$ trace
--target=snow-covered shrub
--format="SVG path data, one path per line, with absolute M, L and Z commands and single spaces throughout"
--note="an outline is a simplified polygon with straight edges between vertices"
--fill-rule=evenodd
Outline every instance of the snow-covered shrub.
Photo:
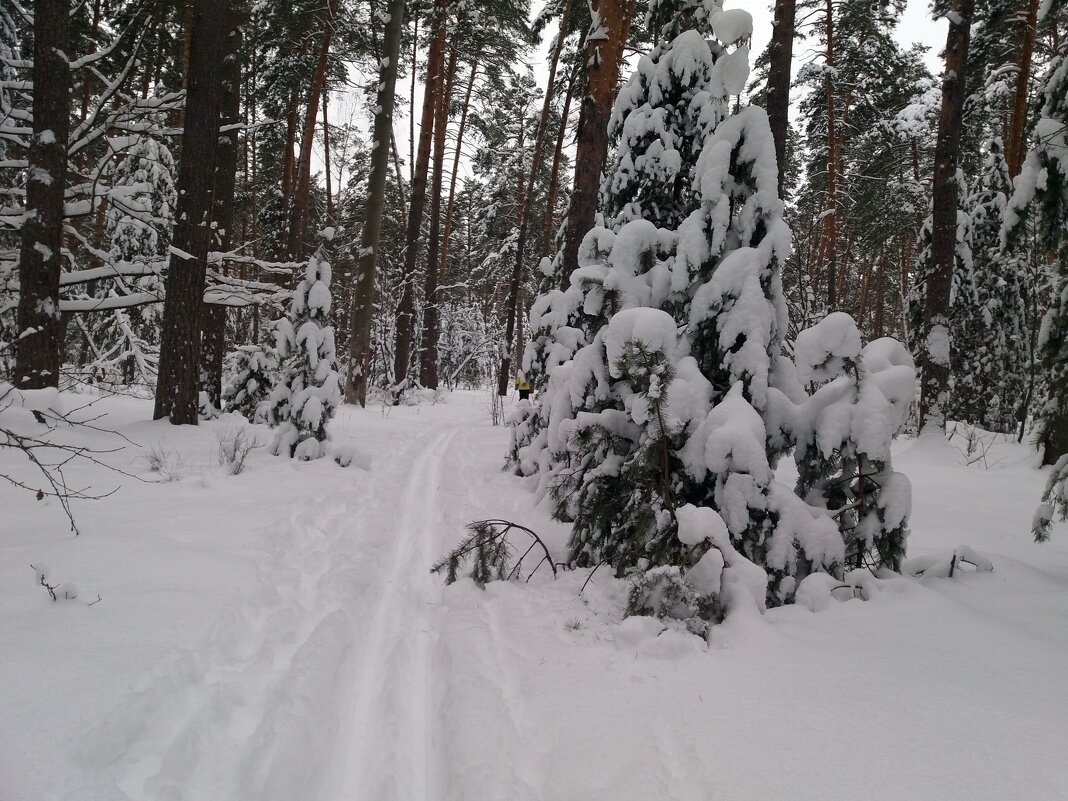
M 836 521 L 845 545 L 845 566 L 899 569 L 904 556 L 912 489 L 906 476 L 892 470 L 890 447 L 907 417 L 915 389 L 915 368 L 911 357 L 901 344 L 890 338 L 877 339 L 864 348 L 854 320 L 844 313 L 834 313 L 799 335 L 794 349 L 800 380 L 818 387 L 796 414 L 794 428 L 796 443 L 795 457 L 799 473 L 797 493 L 809 503 L 827 510 Z
M 247 458 L 252 450 L 262 446 L 251 427 L 242 425 L 215 432 L 219 445 L 219 463 L 226 468 L 231 475 L 238 475 L 243 472 Z
M 276 348 L 282 363 L 280 379 L 270 393 L 269 423 L 278 430 L 271 452 L 304 460 L 318 459 L 325 454 L 324 446 L 328 439 L 327 426 L 341 402 L 341 388 L 337 368 L 333 328 L 330 322 L 331 295 L 330 291 L 331 269 L 320 247 L 310 258 L 303 278 L 295 290 L 289 314 L 275 322 L 273 330 Z
M 273 347 L 260 345 L 241 345 L 228 358 L 229 367 L 228 378 L 221 393 L 225 411 L 240 413 L 253 423 L 267 422 L 267 403 L 278 373 L 279 360 L 277 351 Z
M 156 445 L 150 446 L 140 458 L 149 472 L 159 475 L 161 480 L 168 482 L 176 482 L 181 480 L 184 474 L 184 462 L 179 452 L 168 449 L 161 440 Z

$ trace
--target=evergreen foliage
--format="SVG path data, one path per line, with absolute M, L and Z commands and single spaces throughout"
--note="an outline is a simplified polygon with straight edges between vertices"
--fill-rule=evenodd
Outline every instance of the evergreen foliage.
M 266 422 L 268 417 L 267 403 L 270 399 L 271 389 L 278 377 L 279 359 L 277 353 L 273 347 L 258 345 L 241 345 L 229 357 L 230 367 L 228 379 L 222 391 L 222 398 L 225 410 L 241 414 L 252 423 Z
M 798 473 L 797 494 L 812 505 L 827 509 L 837 524 L 845 545 L 845 567 L 900 570 L 905 551 L 911 491 L 907 477 L 892 470 L 890 444 L 907 419 L 914 392 L 915 368 L 911 357 L 899 342 L 885 337 L 862 347 L 861 335 L 851 317 L 839 311 L 798 335 L 795 350 L 801 381 L 818 387 L 806 401 L 795 429 Z
M 791 362 L 781 352 L 788 321 L 780 269 L 790 252 L 790 236 L 778 194 L 774 147 L 765 112 L 752 106 L 729 115 L 708 91 L 693 112 L 712 123 L 697 139 L 700 152 L 687 177 L 697 199 L 681 194 L 674 208 L 665 205 L 679 175 L 632 169 L 639 161 L 622 152 L 602 201 L 616 213 L 613 226 L 598 226 L 585 237 L 569 287 L 544 291 L 532 308 L 533 337 L 524 366 L 544 387 L 538 407 L 519 410 L 511 458 L 520 473 L 538 474 L 540 491 L 553 500 L 556 517 L 572 523 L 569 562 L 578 566 L 606 565 L 634 579 L 630 612 L 711 619 L 748 597 L 760 607 L 791 601 L 798 582 L 813 571 L 838 572 L 878 551 L 877 563 L 897 567 L 903 554 L 909 486 L 889 469 L 889 446 L 911 398 L 913 372 L 908 355 L 873 342 L 869 381 L 859 352 L 852 354 L 853 378 L 844 377 L 815 400 L 807 400 Z M 805 499 L 773 480 L 775 463 L 801 437 L 828 439 L 814 418 L 833 400 L 854 407 L 855 429 L 838 430 L 834 449 L 811 453 Z M 845 476 L 843 493 L 867 494 L 862 508 L 831 517 L 845 507 L 818 490 Z M 620 95 L 627 119 L 670 120 L 649 106 L 636 118 L 633 98 Z M 733 15 L 724 26 L 712 15 L 713 30 L 730 29 L 729 43 L 747 35 Z M 692 32 L 684 32 L 658 54 L 677 53 L 691 46 Z M 741 46 L 713 61 L 716 68 L 748 55 Z M 894 374 L 890 398 L 882 394 L 879 381 L 884 370 Z M 729 574 L 749 589 L 743 593 L 726 593 Z M 880 477 L 892 484 L 881 494 L 869 490 Z M 655 154 L 662 152 L 656 142 L 677 141 L 670 135 L 650 138 Z M 703 582 L 703 591 L 693 590 L 690 576 Z M 641 69 L 630 88 L 643 87 Z M 665 201 L 643 202 L 657 192 Z
M 1041 115 L 1035 126 L 1036 143 L 1027 156 L 1020 174 L 1014 184 L 1014 192 L 1006 214 L 1006 243 L 1010 246 L 1024 235 L 1027 208 L 1034 203 L 1041 243 L 1049 260 L 1046 269 L 1051 287 L 1049 305 L 1042 323 L 1037 345 L 1037 354 L 1043 369 L 1048 389 L 1046 401 L 1037 415 L 1038 440 L 1044 448 L 1045 463 L 1052 463 L 1068 451 L 1068 52 L 1061 52 L 1053 62 L 1043 85 Z
M 273 331 L 275 345 L 282 363 L 280 380 L 271 391 L 269 419 L 271 425 L 278 429 L 272 448 L 273 453 L 303 460 L 317 459 L 325 455 L 325 445 L 328 439 L 328 424 L 341 402 L 341 389 L 335 354 L 334 332 L 330 320 L 331 298 L 330 294 L 331 270 L 321 246 L 310 258 L 303 278 L 294 291 L 288 316 L 275 321 Z
M 1032 524 L 1032 531 L 1035 542 L 1046 542 L 1050 538 L 1053 518 L 1058 516 L 1060 520 L 1068 520 L 1068 453 L 1061 456 L 1053 467 L 1047 480 L 1040 504 L 1035 512 Z
M 976 424 L 987 430 L 1007 433 L 1013 431 L 1026 390 L 1030 353 L 1028 330 L 1027 287 L 1029 280 L 1025 255 L 1019 247 L 1002 248 L 1000 234 L 1011 186 L 1000 140 L 995 138 L 989 142 L 983 168 L 968 199 L 971 222 L 971 250 L 972 256 L 971 291 L 954 296 L 954 320 L 958 321 L 959 331 L 955 333 L 962 345 L 953 349 L 951 367 L 953 385 L 950 418 Z

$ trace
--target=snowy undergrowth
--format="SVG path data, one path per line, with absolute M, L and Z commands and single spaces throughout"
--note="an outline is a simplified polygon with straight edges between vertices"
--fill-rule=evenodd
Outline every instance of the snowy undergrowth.
M 236 477 L 218 463 L 219 433 L 242 423 L 233 415 L 193 428 L 150 422 L 148 401 L 108 398 L 103 421 L 137 443 L 106 458 L 150 481 L 157 479 L 138 459 L 157 442 L 181 457 L 184 473 L 177 482 L 127 483 L 109 499 L 74 506 L 83 534 L 74 539 L 55 502 L 0 488 L 0 678 L 6 690 L 0 728 L 0 774 L 5 798 L 270 800 L 557 799 L 853 798 L 945 800 L 1065 797 L 1068 785 L 1059 750 L 1068 735 L 1068 692 L 1061 677 L 1068 651 L 1068 526 L 1055 522 L 1050 543 L 1035 545 L 1027 528 L 1045 479 L 1026 448 L 1001 442 L 989 469 L 963 466 L 964 456 L 951 445 L 926 441 L 896 443 L 893 463 L 912 478 L 916 498 L 909 557 L 938 559 L 964 544 L 993 560 L 995 572 L 891 579 L 856 590 L 815 587 L 793 607 L 729 616 L 706 641 L 647 617 L 622 618 L 629 585 L 601 569 L 579 595 L 589 571 L 537 575 L 530 583 L 492 582 L 483 592 L 466 580 L 444 589 L 428 569 L 472 520 L 498 516 L 531 527 L 562 555 L 570 530 L 534 503 L 522 480 L 498 469 L 508 431 L 490 426 L 486 393 L 455 393 L 437 405 L 339 410 L 331 436 L 369 456 L 365 469 L 341 469 L 328 458 L 303 464 L 256 449 Z M 27 566 L 40 560 L 98 605 L 52 603 Z M 97 469 L 72 468 L 71 478 L 106 484 Z M 793 466 L 785 459 L 777 479 L 791 486 Z M 13 453 L 0 453 L 3 468 L 16 467 Z

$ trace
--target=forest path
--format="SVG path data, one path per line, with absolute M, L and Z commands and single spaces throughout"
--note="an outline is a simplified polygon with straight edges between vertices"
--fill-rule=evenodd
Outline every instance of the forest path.
M 458 474 L 455 451 L 460 435 L 485 422 L 485 409 L 451 409 L 431 424 L 414 428 L 414 437 L 374 473 L 368 508 L 353 511 L 357 546 L 372 549 L 366 558 L 381 566 L 381 571 L 365 573 L 374 584 L 362 592 L 367 601 L 356 627 L 367 625 L 355 647 L 347 696 L 343 704 L 328 798 L 383 801 L 432 800 L 446 797 L 442 724 L 445 663 L 439 646 L 442 582 L 428 568 L 461 532 L 463 523 L 453 521 L 456 502 L 445 488 Z M 346 678 L 338 681 L 344 698 Z

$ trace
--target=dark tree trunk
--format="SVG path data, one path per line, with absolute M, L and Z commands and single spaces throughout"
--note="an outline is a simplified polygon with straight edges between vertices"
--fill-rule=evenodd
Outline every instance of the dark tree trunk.
M 405 3 L 401 0 L 391 0 L 389 7 L 390 18 L 384 34 L 384 55 L 386 60 L 381 68 L 374 126 L 372 155 L 368 191 L 367 213 L 361 236 L 361 245 L 352 305 L 349 362 L 349 376 L 346 386 L 346 401 L 366 405 L 367 378 L 371 353 L 371 326 L 373 310 L 374 277 L 378 252 L 380 229 L 385 200 L 386 180 L 389 169 L 389 156 L 386 146 L 386 140 L 392 137 L 392 122 Z
M 569 76 L 567 88 L 561 113 L 561 120 L 555 145 L 542 228 L 541 241 L 539 256 L 553 256 L 555 250 L 553 229 L 555 220 L 555 213 L 560 181 L 560 169 L 564 144 L 566 139 L 571 105 L 576 81 L 577 71 L 573 69 Z
M 323 30 L 316 69 L 313 75 L 310 93 L 306 110 L 300 153 L 296 168 L 296 179 L 288 242 L 289 257 L 299 261 L 304 255 L 310 188 L 311 158 L 320 97 L 323 93 L 334 24 L 339 0 L 329 0 L 323 19 Z
M 567 216 L 560 274 L 561 285 L 566 288 L 571 274 L 577 267 L 578 250 L 582 240 L 594 225 L 602 169 L 608 150 L 608 126 L 623 52 L 631 22 L 630 16 L 633 6 L 624 0 L 591 0 L 595 17 L 599 17 L 603 35 L 587 39 L 585 48 L 586 62 L 586 83 L 581 105 L 576 144 L 574 184 Z
M 443 83 L 444 57 L 447 29 L 446 25 L 448 0 L 435 0 L 432 36 L 429 50 L 417 157 L 411 187 L 405 255 L 405 262 L 400 301 L 397 309 L 396 334 L 394 353 L 394 377 L 398 385 L 406 380 L 411 361 L 411 351 L 414 332 L 414 291 L 419 249 L 420 232 L 424 211 L 437 95 Z
M 942 102 L 936 143 L 933 185 L 932 238 L 932 271 L 926 287 L 919 365 L 921 372 L 921 388 L 919 418 L 921 428 L 927 424 L 944 429 L 949 376 L 949 325 L 950 297 L 955 255 L 959 187 L 957 173 L 967 76 L 965 72 L 975 0 L 956 0 L 950 20 L 945 53 L 945 70 L 942 83 Z
M 438 277 L 441 284 L 445 281 L 455 209 L 457 179 L 464 135 L 470 108 L 471 99 L 478 69 L 478 63 L 472 63 L 457 132 L 449 188 L 448 199 L 442 235 L 442 242 Z
M 420 361 L 420 383 L 427 388 L 436 389 L 438 385 L 438 356 L 437 343 L 439 331 L 438 284 L 441 223 L 441 196 L 448 115 L 455 74 L 458 51 L 454 47 L 451 52 L 445 79 L 444 91 L 439 93 L 434 125 L 433 144 L 433 163 L 430 193 L 431 202 L 424 298 L 424 312 Z
M 234 240 L 232 228 L 235 214 L 236 182 L 238 161 L 239 131 L 235 129 L 219 132 L 217 162 L 213 195 L 214 206 L 212 224 L 215 235 L 215 244 L 220 252 L 230 251 Z M 217 304 L 204 304 L 205 317 L 201 343 L 202 388 L 213 408 L 221 408 L 223 365 L 226 350 L 225 335 L 227 312 L 226 306 Z M 235 13 L 230 22 L 231 27 L 224 46 L 226 54 L 221 66 L 220 127 L 240 124 L 241 49 L 243 40 L 241 26 L 246 21 Z M 220 273 L 228 271 L 224 261 L 217 266 Z
M 172 241 L 178 253 L 172 254 L 167 275 L 154 419 L 169 417 L 174 424 L 196 424 L 201 326 L 207 255 L 211 244 L 212 196 L 216 167 L 222 76 L 219 68 L 224 55 L 232 0 L 193 0 L 191 17 L 189 79 L 177 190 L 179 195 Z
M 826 92 L 827 192 L 823 231 L 822 256 L 825 263 L 826 289 L 826 300 L 828 312 L 836 310 L 838 303 L 838 268 L 837 245 L 838 232 L 837 219 L 837 170 L 838 166 L 836 132 L 837 118 L 833 76 L 835 63 L 834 48 L 834 21 L 832 0 L 826 0 L 825 21 L 826 53 L 825 60 L 828 70 Z
M 769 67 L 767 85 L 767 110 L 774 141 L 778 170 L 778 191 L 780 198 L 785 198 L 786 150 L 789 130 L 789 105 L 796 10 L 796 0 L 776 0 L 771 45 L 769 51 Z
M 70 0 L 37 0 L 34 7 L 33 136 L 30 147 L 25 220 L 22 227 L 19 269 L 20 292 L 17 313 L 19 336 L 16 348 L 15 382 L 19 388 L 34 389 L 58 385 L 62 344 L 61 316 L 59 310 L 59 291 L 68 146 L 71 79 L 67 53 L 70 9 Z

